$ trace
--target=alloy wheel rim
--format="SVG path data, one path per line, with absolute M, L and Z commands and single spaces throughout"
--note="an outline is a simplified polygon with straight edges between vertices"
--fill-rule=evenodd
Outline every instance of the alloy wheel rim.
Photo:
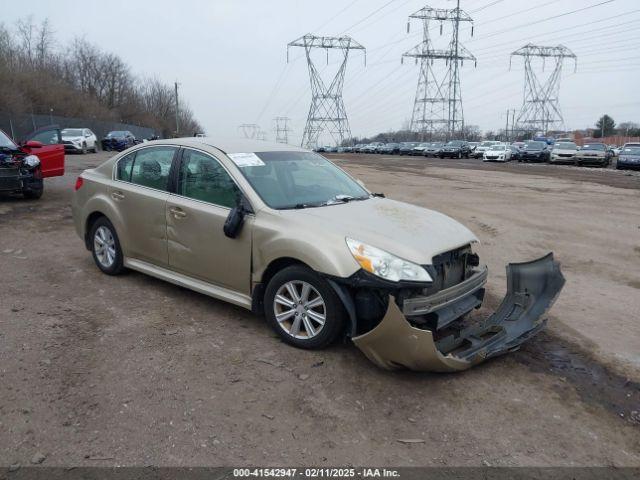
M 289 335 L 297 339 L 308 340 L 318 335 L 324 327 L 326 320 L 326 306 L 323 298 L 317 290 L 310 284 L 303 281 L 293 280 L 282 285 L 276 293 L 273 303 L 274 314 L 279 327 Z
M 99 263 L 103 266 L 107 268 L 111 267 L 114 263 L 116 258 L 116 252 L 115 239 L 110 229 L 104 226 L 100 226 L 96 231 L 94 237 L 94 250 Z

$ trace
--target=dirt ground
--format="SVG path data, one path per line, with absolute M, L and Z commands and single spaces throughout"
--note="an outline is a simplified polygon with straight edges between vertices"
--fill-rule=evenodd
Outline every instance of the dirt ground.
M 28 464 L 39 459 L 46 466 L 95 465 L 229 466 L 254 465 L 386 465 L 390 466 L 575 465 L 640 466 L 640 174 L 544 165 L 487 165 L 474 160 L 450 161 L 342 154 L 332 158 L 366 183 L 372 191 L 444 212 L 469 226 L 483 242 L 480 253 L 491 269 L 487 306 L 496 306 L 505 290 L 505 263 L 535 258 L 552 250 L 561 262 L 568 283 L 550 314 L 549 328 L 518 351 L 463 373 L 446 375 L 383 371 L 370 364 L 352 344 L 339 344 L 320 352 L 301 351 L 282 344 L 262 320 L 241 309 L 134 272 L 115 278 L 101 274 L 73 230 L 69 203 L 76 174 L 108 157 L 105 153 L 67 157 L 67 176 L 47 181 L 44 197 L 38 201 L 0 197 L 0 465 Z

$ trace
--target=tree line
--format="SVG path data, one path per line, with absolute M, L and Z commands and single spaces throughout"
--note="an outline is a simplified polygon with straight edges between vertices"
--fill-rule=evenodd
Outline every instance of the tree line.
M 134 75 L 128 65 L 117 55 L 103 50 L 82 38 L 77 38 L 65 45 L 58 44 L 50 22 L 46 19 L 37 25 L 30 16 L 18 21 L 12 29 L 0 22 L 0 110 L 12 114 L 47 114 L 53 111 L 56 115 L 122 122 L 153 128 L 164 137 L 176 136 L 176 106 L 174 88 L 154 78 L 142 78 Z M 189 136 L 203 131 L 186 102 L 180 101 L 178 108 L 179 135 Z

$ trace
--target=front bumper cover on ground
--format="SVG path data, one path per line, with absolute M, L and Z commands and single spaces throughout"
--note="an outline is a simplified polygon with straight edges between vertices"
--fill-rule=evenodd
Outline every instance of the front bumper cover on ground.
M 551 253 L 531 262 L 508 264 L 507 269 L 507 293 L 497 311 L 483 321 L 436 339 L 433 331 L 414 327 L 406 319 L 394 298 L 390 298 L 387 313 L 379 324 L 369 332 L 353 338 L 354 343 L 375 364 L 388 370 L 406 368 L 418 371 L 451 372 L 464 370 L 485 360 L 517 349 L 521 344 L 540 331 L 546 324 L 545 314 L 560 293 L 565 281 L 558 264 Z

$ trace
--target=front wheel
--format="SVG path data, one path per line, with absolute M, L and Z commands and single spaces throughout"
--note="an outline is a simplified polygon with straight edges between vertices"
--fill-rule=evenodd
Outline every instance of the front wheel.
M 343 330 L 346 314 L 345 310 L 339 298 L 327 281 L 308 268 L 300 265 L 295 265 L 286 268 L 277 273 L 269 282 L 266 289 L 264 301 L 265 315 L 270 325 L 285 342 L 300 348 L 311 349 L 317 349 L 325 347 L 332 343 Z
M 27 199 L 36 200 L 41 198 L 43 194 L 44 185 L 42 179 L 39 179 L 30 183 L 28 187 L 23 189 L 22 192 L 23 196 Z
M 99 217 L 92 226 L 90 233 L 91 249 L 94 260 L 99 269 L 104 273 L 110 275 L 116 275 L 122 272 L 124 268 L 123 263 L 123 256 L 117 233 L 111 222 L 105 217 Z

